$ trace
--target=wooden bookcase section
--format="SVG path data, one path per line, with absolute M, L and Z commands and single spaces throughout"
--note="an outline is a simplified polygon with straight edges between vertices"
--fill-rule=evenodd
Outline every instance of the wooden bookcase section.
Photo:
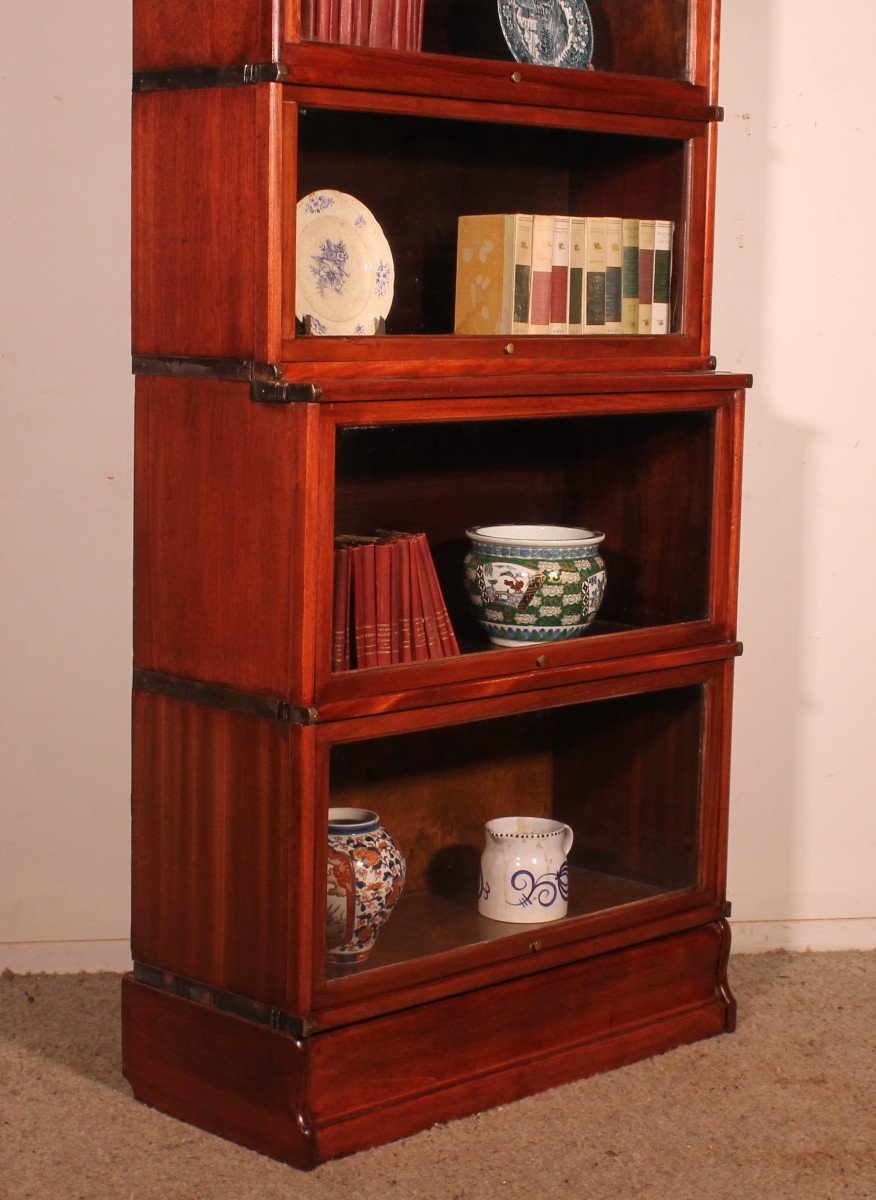
M 230 357 L 287 362 L 295 373 L 310 369 L 321 379 L 356 374 L 444 374 L 448 370 L 516 374 L 555 370 L 577 373 L 588 366 L 687 369 L 708 364 L 708 287 L 710 274 L 711 180 L 714 123 L 699 116 L 682 120 L 631 117 L 582 109 L 467 104 L 438 97 L 372 96 L 339 88 L 320 90 L 270 85 L 137 94 L 134 98 L 134 272 L 149 285 L 134 291 L 133 309 L 134 351 L 159 356 L 172 344 L 177 355 Z M 661 337 L 465 337 L 452 335 L 457 217 L 471 211 L 606 212 L 635 217 L 658 216 L 675 222 L 671 332 Z M 390 241 L 396 268 L 396 293 L 384 337 L 298 337 L 295 319 L 295 204 L 300 197 L 327 186 L 356 195 L 371 209 Z
M 301 40 L 299 0 L 134 0 L 133 342 L 136 397 L 133 768 L 133 975 L 123 983 L 124 1071 L 138 1097 L 170 1113 L 301 1168 L 733 1027 L 725 875 L 744 397 L 748 376 L 715 374 L 709 346 L 717 64 L 717 0 L 590 0 L 597 50 L 592 71 L 567 71 L 512 62 L 490 0 L 428 0 L 421 54 Z M 456 222 L 461 213 L 523 211 L 662 216 L 675 222 L 671 331 L 663 337 L 458 337 L 453 334 Z M 490 644 L 469 611 L 462 586 L 467 527 L 495 523 L 550 523 L 604 530 L 608 588 L 597 623 L 579 639 L 501 649 Z M 436 661 L 332 671 L 334 537 L 383 527 L 425 532 L 462 654 Z M 295 203 L 319 187 L 354 193 L 376 214 L 394 251 L 397 293 L 382 336 L 310 337 L 295 320 Z M 370 958 L 352 968 L 329 967 L 325 955 L 328 809 L 347 806 L 375 809 L 407 858 L 407 885 Z M 485 820 L 516 813 L 557 818 L 572 826 L 569 916 L 549 923 L 507 924 L 479 917 L 475 896 Z

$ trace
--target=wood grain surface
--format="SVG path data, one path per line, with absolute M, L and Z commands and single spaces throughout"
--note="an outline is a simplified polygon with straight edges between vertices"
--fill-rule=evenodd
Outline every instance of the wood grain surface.
M 124 1072 L 138 1097 L 185 1120 L 303 1168 L 441 1122 L 732 1028 L 733 1002 L 725 983 L 726 925 L 720 922 L 604 956 L 377 1020 L 370 1027 L 367 1039 L 356 1025 L 299 1041 L 127 979 L 123 987 Z M 380 1083 L 375 1082 L 375 1047 L 379 1047 Z

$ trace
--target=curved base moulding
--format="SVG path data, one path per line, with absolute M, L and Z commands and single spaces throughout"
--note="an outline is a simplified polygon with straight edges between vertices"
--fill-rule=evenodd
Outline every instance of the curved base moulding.
M 297 1167 L 309 1169 L 326 1160 L 409 1135 L 438 1122 L 461 1117 L 735 1028 L 735 1005 L 725 978 L 730 928 L 722 921 L 527 977 L 300 1040 L 126 978 L 123 982 L 123 1071 L 139 1099 L 171 1115 Z M 446 1031 L 438 1046 L 435 1031 Z

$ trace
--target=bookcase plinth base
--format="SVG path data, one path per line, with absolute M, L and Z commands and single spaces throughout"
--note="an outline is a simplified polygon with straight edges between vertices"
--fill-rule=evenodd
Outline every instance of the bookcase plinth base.
M 309 1169 L 324 1161 L 412 1134 L 437 1122 L 461 1117 L 734 1028 L 735 1006 L 725 979 L 729 931 L 723 921 L 551 970 L 300 1040 L 126 978 L 123 982 L 123 1068 L 137 1098 L 169 1114 L 299 1168 Z

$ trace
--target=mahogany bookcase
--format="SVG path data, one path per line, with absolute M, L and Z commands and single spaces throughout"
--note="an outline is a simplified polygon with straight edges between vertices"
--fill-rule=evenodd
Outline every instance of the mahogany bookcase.
M 133 339 L 136 403 L 132 974 L 123 983 L 124 1071 L 139 1099 L 300 1168 L 733 1027 L 725 874 L 743 407 L 749 377 L 716 373 L 709 342 L 717 102 L 717 0 L 590 0 L 597 46 L 593 71 L 515 64 L 496 35 L 495 0 L 427 0 L 422 54 L 300 41 L 299 0 L 135 0 L 133 135 Z M 464 337 L 452 335 L 456 221 L 461 212 L 609 212 L 675 221 L 671 332 L 662 337 Z M 495 521 L 583 525 L 604 530 L 609 585 L 599 620 L 584 638 L 539 646 L 491 648 L 467 611 L 462 590 L 466 527 Z M 426 532 L 463 652 L 457 659 L 331 672 L 332 537 L 381 526 Z M 295 206 L 299 197 L 320 186 L 354 193 L 376 214 L 392 246 L 398 282 L 385 336 L 305 337 L 295 323 Z M 327 809 L 340 803 L 376 809 L 408 860 L 406 890 L 367 963 L 341 972 L 324 961 Z M 569 917 L 545 925 L 510 926 L 478 917 L 473 889 L 486 819 L 519 811 L 557 817 L 574 827 Z

